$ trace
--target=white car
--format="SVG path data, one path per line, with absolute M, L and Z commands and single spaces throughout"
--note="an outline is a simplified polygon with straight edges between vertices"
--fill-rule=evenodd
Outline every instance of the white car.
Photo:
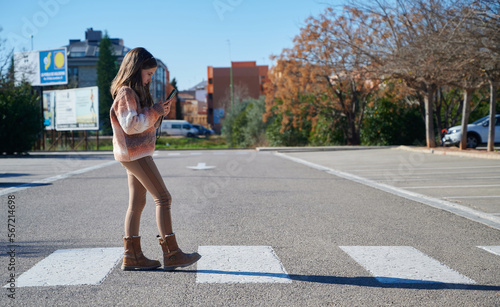
M 163 120 L 161 126 L 161 130 L 160 134 L 162 135 L 181 136 L 194 137 L 198 135 L 198 130 L 191 124 L 185 120 Z
M 467 148 L 475 148 L 479 145 L 483 143 L 487 143 L 488 139 L 489 121 L 489 116 L 486 116 L 468 125 L 467 126 Z M 444 136 L 442 140 L 444 145 L 457 145 L 460 143 L 462 134 L 461 131 L 461 126 L 455 126 L 448 129 L 448 133 Z M 495 129 L 495 134 L 494 143 L 500 143 L 500 114 L 495 115 L 496 120 Z

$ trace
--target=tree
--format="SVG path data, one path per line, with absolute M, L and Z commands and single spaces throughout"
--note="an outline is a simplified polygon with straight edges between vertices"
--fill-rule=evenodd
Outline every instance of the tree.
M 500 82 L 500 39 L 499 35 L 500 31 L 500 2 L 497 0 L 484 0 L 482 1 L 474 1 L 471 6 L 472 16 L 469 20 L 471 24 L 469 33 L 469 37 L 473 39 L 477 47 L 476 51 L 477 60 L 482 71 L 489 85 L 490 91 L 489 131 L 487 151 L 494 151 L 495 125 L 496 120 L 495 118 L 497 98 L 496 92 Z
M 498 15 L 500 3 L 496 0 L 459 0 L 455 1 L 419 0 L 399 0 L 395 2 L 380 0 L 373 5 L 355 1 L 351 2 L 380 22 L 382 31 L 378 39 L 365 50 L 361 45 L 359 50 L 371 57 L 378 63 L 379 74 L 403 81 L 405 85 L 423 97 L 425 110 L 427 147 L 435 147 L 433 120 L 434 102 L 436 92 L 441 86 L 450 85 L 463 89 L 464 93 L 462 124 L 466 129 L 472 93 L 485 81 L 481 71 L 498 71 L 499 55 L 498 51 L 499 23 Z
M 175 96 L 175 119 L 180 120 L 184 119 L 183 118 L 183 114 L 180 100 L 178 97 L 178 91 Z M 170 83 L 173 88 L 178 89 L 177 85 L 177 81 L 176 78 L 173 78 L 172 82 Z
M 109 116 L 109 112 L 112 105 L 113 101 L 110 91 L 111 84 L 117 73 L 118 69 L 113 47 L 111 40 L 106 31 L 100 42 L 99 47 L 99 57 L 97 65 L 97 83 L 99 90 L 99 113 L 101 126 L 100 129 L 106 134 L 111 133 L 111 125 Z
M 433 119 L 435 94 L 439 87 L 446 84 L 454 70 L 451 64 L 454 64 L 455 56 L 451 43 L 454 37 L 454 28 L 449 25 L 445 13 L 455 4 L 450 1 L 424 0 L 401 0 L 394 2 L 389 2 L 381 0 L 372 5 L 357 1 L 353 3 L 364 11 L 376 22 L 364 23 L 365 27 L 372 27 L 379 33 L 371 45 L 358 45 L 358 51 L 366 54 L 376 62 L 378 70 L 377 75 L 402 81 L 402 84 L 422 97 L 424 106 L 426 129 L 426 142 L 428 147 L 436 147 Z
M 0 87 L 0 154 L 5 153 L 10 154 L 27 152 L 31 149 L 42 131 L 42 119 L 39 99 L 29 84 L 25 83 L 18 85 L 14 85 L 14 82 L 1 82 Z
M 300 127 L 303 120 L 311 121 L 313 131 L 322 115 L 327 114 L 338 123 L 343 132 L 346 142 L 351 145 L 360 145 L 360 131 L 363 120 L 364 110 L 368 102 L 377 92 L 379 88 L 379 81 L 373 73 L 374 62 L 363 53 L 358 52 L 358 47 L 371 44 L 375 33 L 368 27 L 360 27 L 361 21 L 367 18 L 362 12 L 353 8 L 344 9 L 343 15 L 337 17 L 332 7 L 328 8 L 325 12 L 316 18 L 310 17 L 298 36 L 294 40 L 294 47 L 290 49 L 285 49 L 277 59 L 277 63 L 270 73 L 269 83 L 267 87 L 267 110 L 271 111 L 277 100 L 281 102 L 276 109 L 283 116 L 282 131 L 291 121 L 294 127 Z M 353 41 L 358 45 L 354 46 Z
M 425 125 L 420 114 L 420 108 L 418 104 L 410 104 L 405 101 L 396 99 L 390 95 L 375 100 L 373 104 L 367 107 L 366 114 L 361 134 L 364 145 L 414 145 L 421 144 L 425 137 Z
M 223 123 L 222 132 L 226 139 L 230 147 L 242 147 L 246 148 L 254 146 L 260 146 L 266 144 L 265 134 L 268 124 L 264 122 L 262 116 L 265 111 L 265 100 L 263 96 L 258 99 L 249 98 L 241 101 L 228 111 L 225 119 Z
M 42 119 L 39 100 L 37 95 L 31 86 L 24 82 L 17 84 L 14 79 L 14 70 L 13 51 L 7 52 L 5 57 L 4 42 L 6 41 L 0 38 L 0 155 L 4 153 L 11 154 L 17 153 L 20 154 L 31 150 L 42 131 Z

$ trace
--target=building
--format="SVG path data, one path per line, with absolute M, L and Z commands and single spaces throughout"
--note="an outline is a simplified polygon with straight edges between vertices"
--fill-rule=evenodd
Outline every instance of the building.
M 65 46 L 67 48 L 68 62 L 68 87 L 72 88 L 81 87 L 89 87 L 97 85 L 97 64 L 99 57 L 99 45 L 102 38 L 102 31 L 93 30 L 93 28 L 88 28 L 85 33 L 85 40 L 74 39 L 70 39 L 69 45 Z M 157 59 L 158 65 L 155 75 L 150 86 L 151 93 L 155 102 L 165 99 L 168 94 L 167 91 L 169 88 L 169 72 L 167 67 L 161 60 Z M 125 55 L 130 49 L 124 45 L 123 39 L 111 38 L 113 50 L 113 55 L 116 57 L 117 65 L 120 65 Z
M 202 125 L 206 127 L 209 126 L 207 120 L 207 93 L 206 89 L 207 81 L 202 81 L 188 90 L 179 92 L 179 98 L 182 110 L 183 119 L 188 121 L 193 124 L 198 124 Z
M 234 103 L 246 98 L 258 98 L 265 93 L 263 86 L 267 78 L 268 70 L 268 65 L 257 66 L 255 61 L 249 61 L 247 62 L 231 62 L 231 67 L 226 67 L 216 68 L 209 66 L 207 70 L 208 79 L 207 90 L 207 121 L 214 131 L 221 133 L 222 123 L 226 113 Z M 231 93 L 231 83 L 232 85 L 232 96 Z

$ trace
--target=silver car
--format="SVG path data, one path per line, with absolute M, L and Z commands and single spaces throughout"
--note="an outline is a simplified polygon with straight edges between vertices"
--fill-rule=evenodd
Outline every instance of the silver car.
M 467 126 L 467 148 L 475 148 L 479 145 L 488 141 L 489 120 L 489 116 L 486 116 L 468 125 Z M 448 129 L 448 133 L 444 135 L 442 141 L 444 145 L 458 145 L 460 142 L 462 134 L 461 131 L 461 126 L 455 126 Z M 495 136 L 494 143 L 500 143 L 500 114 L 495 115 L 496 120 L 495 129 Z

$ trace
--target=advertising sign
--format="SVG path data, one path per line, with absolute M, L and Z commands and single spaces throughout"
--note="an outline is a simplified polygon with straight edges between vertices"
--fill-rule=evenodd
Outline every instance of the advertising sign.
M 53 91 L 48 91 L 43 93 L 43 107 L 44 125 L 46 130 L 54 130 L 55 128 L 55 96 Z
M 224 109 L 222 108 L 218 108 L 220 109 L 214 109 L 214 114 L 213 112 L 214 120 L 214 124 L 220 124 L 221 122 L 221 118 L 224 118 Z
M 43 51 L 39 51 L 39 60 L 40 82 L 41 85 L 51 85 L 66 84 L 68 83 L 67 70 L 67 63 L 66 48 L 62 48 L 60 49 L 49 50 Z
M 25 81 L 29 82 L 32 86 L 45 86 L 66 84 L 68 83 L 67 62 L 67 55 L 66 48 L 61 48 L 57 49 L 15 53 L 14 57 L 15 77 L 17 82 Z
M 47 101 L 54 101 L 55 105 L 55 129 L 58 131 L 85 130 L 99 130 L 98 86 L 93 87 L 70 89 L 66 90 L 48 91 L 44 92 L 44 101 L 45 99 L 45 94 L 49 95 L 54 98 L 47 98 Z

